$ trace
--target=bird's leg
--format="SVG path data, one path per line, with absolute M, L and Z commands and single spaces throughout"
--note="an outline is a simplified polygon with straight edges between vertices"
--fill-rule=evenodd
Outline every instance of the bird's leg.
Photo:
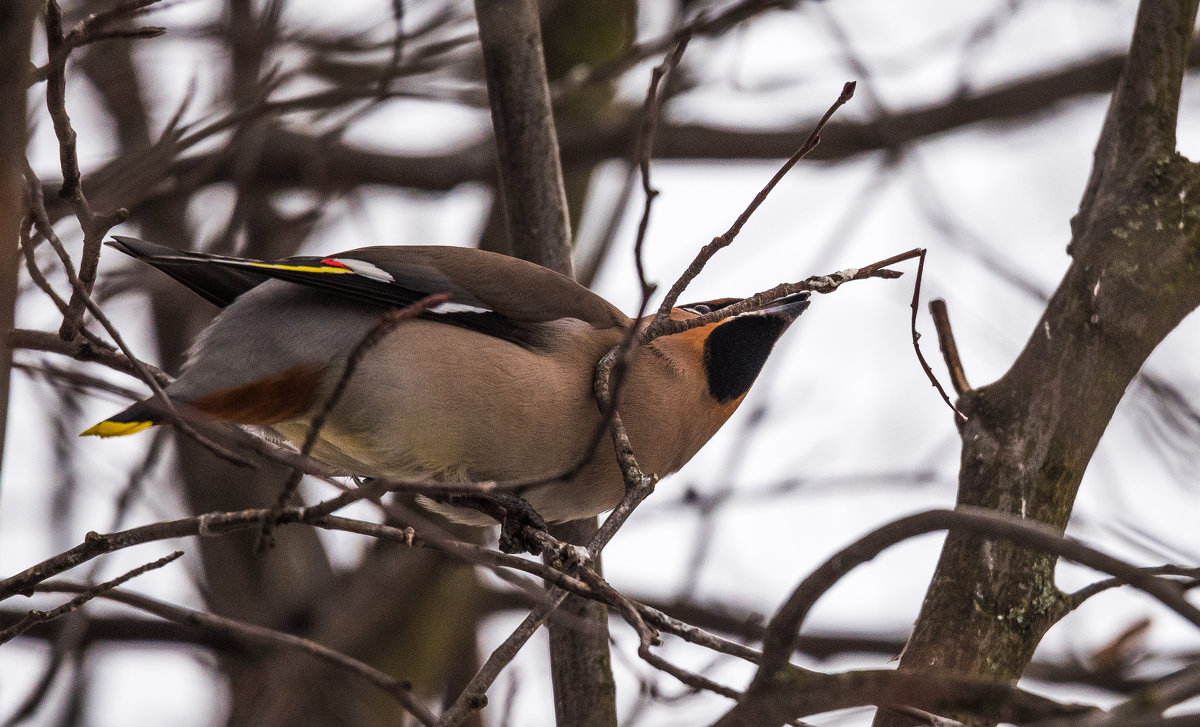
M 511 553 L 519 553 L 526 550 L 535 557 L 543 552 L 543 539 L 547 534 L 547 525 L 539 513 L 523 498 L 517 495 L 508 493 L 491 494 L 500 500 L 504 509 L 504 516 L 501 522 L 501 532 L 499 546 L 502 552 Z

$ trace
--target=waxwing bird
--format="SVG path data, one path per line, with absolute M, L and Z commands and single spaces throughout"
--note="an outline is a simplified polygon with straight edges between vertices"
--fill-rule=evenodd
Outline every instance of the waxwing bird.
M 535 481 L 575 469 L 573 478 L 543 481 L 518 492 L 549 523 L 590 517 L 615 506 L 625 491 L 622 476 L 607 437 L 589 453 L 602 414 L 591 392 L 595 365 L 636 323 L 607 301 L 567 277 L 525 261 L 476 249 L 426 246 L 367 247 L 324 257 L 296 257 L 270 262 L 185 252 L 122 236 L 110 245 L 164 272 L 223 310 L 197 339 L 181 375 L 165 390 L 173 403 L 228 422 L 269 427 L 299 447 L 340 378 L 348 357 L 385 312 L 440 293 L 450 298 L 391 331 L 364 354 L 320 430 L 312 455 L 348 474 L 404 480 L 432 478 L 444 481 Z M 680 469 L 733 414 L 759 373 L 779 335 L 808 307 L 808 293 L 789 296 L 712 324 L 656 339 L 638 350 L 629 367 L 619 410 L 643 470 L 663 476 Z M 161 423 L 162 417 L 147 399 L 85 430 L 84 435 L 121 436 Z M 486 526 L 493 519 L 473 510 L 431 502 L 430 507 L 456 521 Z M 725 299 L 674 308 L 672 318 L 689 319 L 737 301 Z

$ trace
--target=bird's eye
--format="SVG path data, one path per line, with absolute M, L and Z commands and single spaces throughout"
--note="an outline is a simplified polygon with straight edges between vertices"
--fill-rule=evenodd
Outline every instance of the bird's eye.
M 712 312 L 711 307 L 705 304 L 692 305 L 691 310 L 698 315 L 705 315 Z

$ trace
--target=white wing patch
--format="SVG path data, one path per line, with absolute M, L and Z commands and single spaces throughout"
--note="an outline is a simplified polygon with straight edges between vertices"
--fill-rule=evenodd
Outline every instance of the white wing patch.
M 394 283 L 395 279 L 391 274 L 375 265 L 368 262 L 351 258 L 329 258 L 329 260 L 346 267 L 353 272 L 364 277 L 388 283 Z
M 494 312 L 489 309 L 451 301 L 447 301 L 429 309 L 430 313 L 438 314 L 467 313 L 484 314 Z

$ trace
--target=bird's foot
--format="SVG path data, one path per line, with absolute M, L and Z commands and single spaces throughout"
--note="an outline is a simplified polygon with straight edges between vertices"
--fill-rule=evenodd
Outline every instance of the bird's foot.
M 533 555 L 540 555 L 545 547 L 556 542 L 548 535 L 545 520 L 524 498 L 512 493 L 485 493 L 487 494 L 455 495 L 443 499 L 449 504 L 470 506 L 481 511 L 497 520 L 501 526 L 499 547 L 502 552 L 512 554 L 527 552 Z

